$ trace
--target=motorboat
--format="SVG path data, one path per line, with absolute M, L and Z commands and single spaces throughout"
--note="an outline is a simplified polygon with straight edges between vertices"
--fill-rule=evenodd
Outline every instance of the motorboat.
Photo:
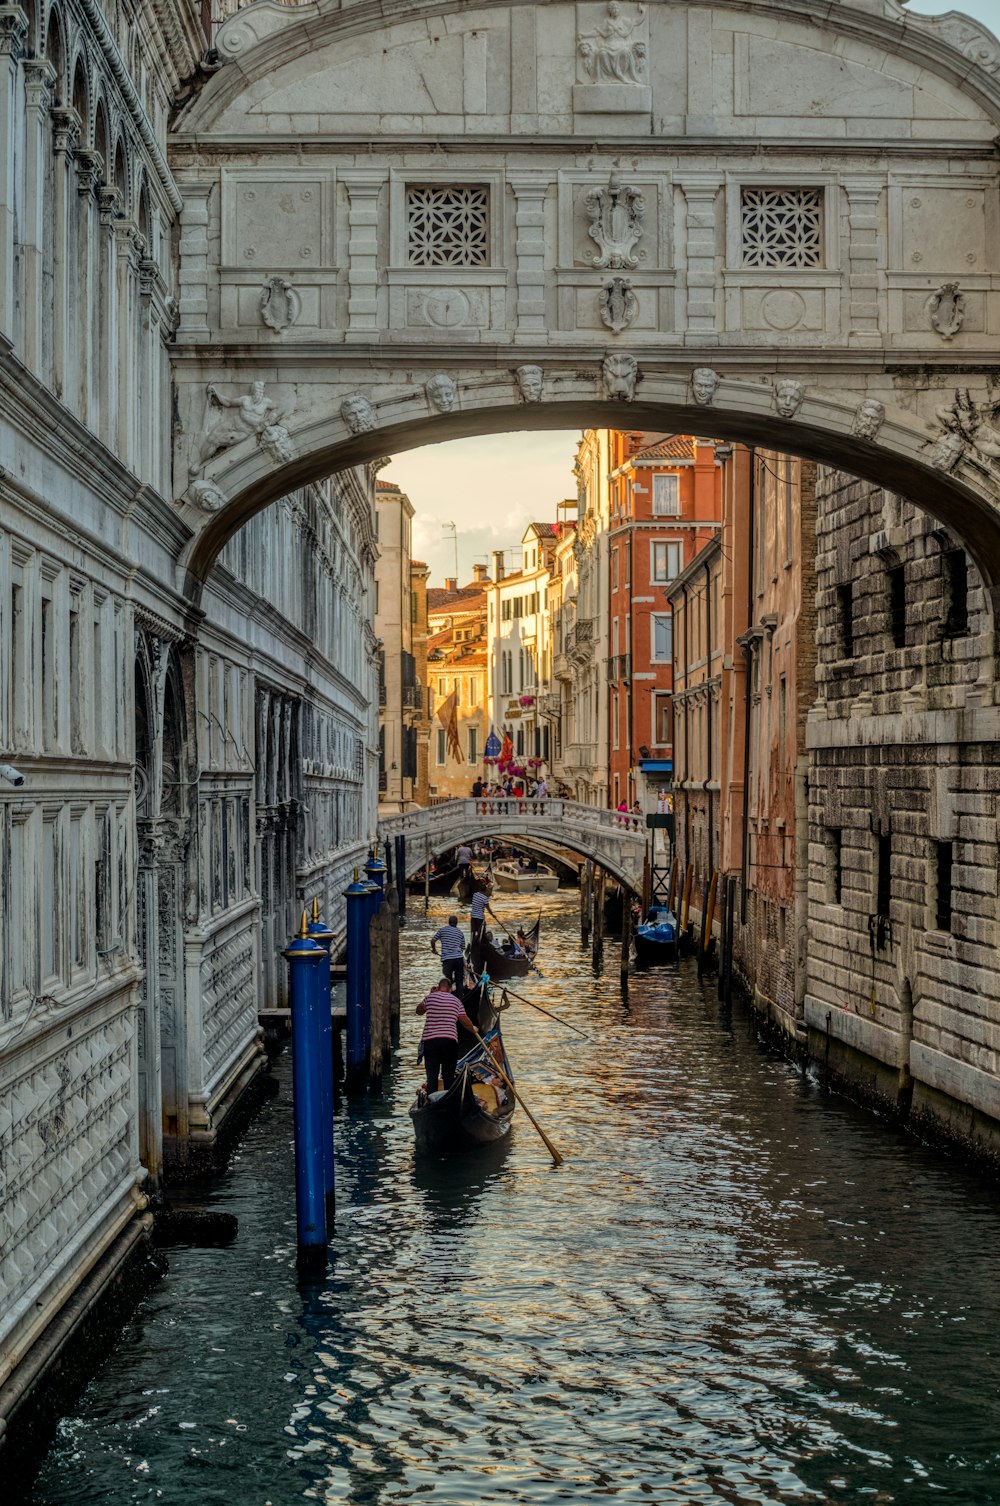
M 516 893 L 545 893 L 557 891 L 559 886 L 558 874 L 548 866 L 533 860 L 502 859 L 493 863 L 492 868 L 496 887 L 503 892 Z

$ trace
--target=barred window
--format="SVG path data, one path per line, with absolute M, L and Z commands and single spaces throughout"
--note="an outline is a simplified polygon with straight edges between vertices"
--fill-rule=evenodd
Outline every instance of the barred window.
M 489 264 L 489 191 L 487 187 L 474 185 L 442 187 L 423 185 L 409 185 L 406 191 L 407 221 L 407 261 L 412 266 L 439 267 L 485 266 Z
M 743 266 L 766 268 L 794 268 L 817 267 L 823 265 L 823 190 L 818 188 L 806 189 L 746 187 L 741 192 Z

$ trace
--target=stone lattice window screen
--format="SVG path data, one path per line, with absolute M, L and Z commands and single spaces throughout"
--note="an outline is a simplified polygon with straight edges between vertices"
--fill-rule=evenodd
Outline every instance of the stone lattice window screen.
M 741 191 L 742 236 L 742 261 L 744 266 L 763 268 L 807 268 L 823 266 L 823 188 L 744 187 Z
M 409 185 L 406 190 L 407 258 L 408 265 L 427 267 L 477 267 L 490 265 L 489 188 L 477 185 L 451 186 Z

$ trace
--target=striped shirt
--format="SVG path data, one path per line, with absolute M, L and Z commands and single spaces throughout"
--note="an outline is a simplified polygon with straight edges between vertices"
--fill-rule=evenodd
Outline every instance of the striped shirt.
M 440 953 L 442 960 L 454 960 L 462 957 L 465 949 L 465 943 L 463 934 L 457 926 L 446 925 L 440 928 L 431 940 L 438 942 L 440 946 Z
M 458 1016 L 464 1013 L 464 1006 L 455 995 L 442 989 L 433 989 L 423 1001 L 425 1008 L 425 1022 L 423 1032 L 423 1039 L 447 1039 L 458 1042 L 456 1023 Z
M 471 918 L 474 920 L 484 920 L 489 901 L 487 893 L 480 891 L 473 895 L 471 903 Z

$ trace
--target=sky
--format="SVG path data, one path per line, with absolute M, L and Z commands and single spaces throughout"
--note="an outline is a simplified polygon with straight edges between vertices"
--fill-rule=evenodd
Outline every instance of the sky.
M 413 525 L 413 555 L 431 566 L 431 585 L 439 585 L 456 571 L 455 541 L 457 537 L 459 581 L 469 581 L 475 562 L 489 562 L 492 549 L 505 549 L 507 569 L 521 560 L 518 547 L 528 521 L 556 521 L 556 503 L 577 494 L 572 468 L 580 430 L 509 434 L 461 440 L 408 452 L 396 457 L 380 476 L 401 485 L 416 509 Z M 935 16 L 954 9 L 978 20 L 1000 34 L 1000 0 L 911 0 L 911 12 Z M 455 522 L 455 534 L 444 525 Z

